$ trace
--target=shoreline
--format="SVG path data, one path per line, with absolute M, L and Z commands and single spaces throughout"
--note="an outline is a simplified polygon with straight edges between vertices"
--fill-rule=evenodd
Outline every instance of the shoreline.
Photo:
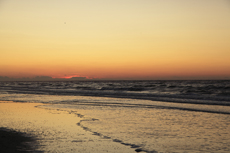
M 22 151 L 19 150 L 18 152 L 67 152 L 71 153 L 80 152 L 88 152 L 103 153 L 108 152 L 115 153 L 119 152 L 128 153 L 132 153 L 136 152 L 134 148 L 130 148 L 130 146 L 126 146 L 119 143 L 115 142 L 111 139 L 102 138 L 88 131 L 86 131 L 76 124 L 81 121 L 81 117 L 77 116 L 76 112 L 72 112 L 54 109 L 50 109 L 38 107 L 47 104 L 37 103 L 24 103 L 18 102 L 0 101 L 0 126 L 10 130 L 16 137 L 20 141 L 25 139 L 28 144 L 32 146 L 32 151 L 29 147 L 28 150 Z M 6 143 L 8 149 L 11 146 L 15 147 L 18 146 L 19 141 L 18 143 Z M 3 132 L 7 141 L 11 141 L 10 135 L 4 131 Z M 24 134 L 31 136 L 36 136 L 33 138 L 23 138 Z M 36 143 L 33 142 L 34 138 L 36 138 Z M 9 151 L 0 151 L 3 152 L 11 152 Z M 34 149 L 36 146 L 36 150 Z
M 168 110 L 159 108 L 128 107 L 125 105 L 120 107 L 109 105 L 109 107 L 102 105 L 88 105 L 61 103 L 48 104 L 40 103 L 31 103 L 28 99 L 27 102 L 0 102 L 0 127 L 5 127 L 9 129 L 30 135 L 35 137 L 37 141 L 37 147 L 40 152 L 64 152 L 73 153 L 77 152 L 88 153 L 92 152 L 99 153 L 103 153 L 107 152 L 114 153 L 121 152 L 125 153 L 144 152 L 184 152 L 185 150 L 189 152 L 229 152 L 229 131 L 229 116 L 226 114 L 221 114 L 202 112 L 196 112 L 171 109 Z M 86 104 L 92 101 L 96 101 L 99 99 L 87 99 L 78 99 Z M 47 100 L 56 100 L 52 97 L 47 97 Z M 104 102 L 101 98 L 99 102 Z M 113 101 L 107 102 L 113 104 Z M 44 96 L 42 98 L 46 101 Z M 126 102 L 121 103 L 126 104 Z

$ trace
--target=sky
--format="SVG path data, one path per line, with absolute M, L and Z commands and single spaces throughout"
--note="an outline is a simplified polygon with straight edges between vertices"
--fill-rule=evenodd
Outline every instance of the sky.
M 0 76 L 4 76 L 16 78 L 25 77 L 48 76 L 55 78 L 85 77 L 89 79 L 93 78 L 106 79 L 183 79 L 193 78 L 196 79 L 204 78 L 211 79 L 230 79 L 230 0 L 48 0 L 0 0 Z

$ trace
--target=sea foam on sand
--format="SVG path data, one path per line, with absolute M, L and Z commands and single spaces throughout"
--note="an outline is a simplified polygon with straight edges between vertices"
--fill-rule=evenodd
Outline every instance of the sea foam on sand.
M 43 109 L 35 106 L 41 105 L 45 105 L 38 103 L 22 103 L 8 102 L 0 101 L 0 126 L 5 128 L 12 129 L 19 132 L 24 132 L 35 136 L 38 144 L 37 151 L 48 152 L 82 152 L 86 153 L 95 152 L 101 153 L 106 152 L 121 152 L 125 153 L 132 152 L 136 150 L 127 146 L 119 144 L 110 139 L 106 139 L 95 135 L 82 129 L 81 127 L 76 125 L 81 119 L 76 113 L 68 111 L 59 111 L 51 109 Z

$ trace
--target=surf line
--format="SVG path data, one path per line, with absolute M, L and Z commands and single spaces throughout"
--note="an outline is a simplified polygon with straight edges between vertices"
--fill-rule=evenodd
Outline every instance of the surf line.
M 152 153 L 156 153 L 158 152 L 154 150 L 150 151 L 143 149 L 142 146 L 136 145 L 137 144 L 126 143 L 121 140 L 114 138 L 112 138 L 108 136 L 102 134 L 94 131 L 87 127 L 82 125 L 81 123 L 83 122 L 92 121 L 98 121 L 100 120 L 95 118 L 85 117 L 85 116 L 81 114 L 76 111 L 57 108 L 53 108 L 41 107 L 44 105 L 37 105 L 39 106 L 34 106 L 36 107 L 45 109 L 50 110 L 56 109 L 54 110 L 59 111 L 65 111 L 69 113 L 70 114 L 76 115 L 78 117 L 82 119 L 77 123 L 75 124 L 80 127 L 84 130 L 92 133 L 92 135 L 95 135 L 100 137 L 104 139 L 110 139 L 114 142 L 116 142 L 126 146 L 131 146 L 129 147 L 135 149 L 136 152 L 141 152 Z
M 141 152 L 152 153 L 156 153 L 158 152 L 154 150 L 150 151 L 146 150 L 142 148 L 141 147 L 141 146 L 135 144 L 127 143 L 126 143 L 121 140 L 112 138 L 108 136 L 106 136 L 100 133 L 93 131 L 89 128 L 85 126 L 84 126 L 80 123 L 84 122 L 91 121 L 99 121 L 99 119 L 92 118 L 88 118 L 84 117 L 85 116 L 77 113 L 76 115 L 81 118 L 84 118 L 77 123 L 75 124 L 79 126 L 84 130 L 92 133 L 92 135 L 95 135 L 100 137 L 104 139 L 110 139 L 114 142 L 116 142 L 126 146 L 131 146 L 129 147 L 135 149 L 136 152 Z

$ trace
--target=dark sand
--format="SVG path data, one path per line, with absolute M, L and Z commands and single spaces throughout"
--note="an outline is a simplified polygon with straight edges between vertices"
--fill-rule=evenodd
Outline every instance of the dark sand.
M 16 131 L 0 127 L 0 152 L 3 153 L 24 153 L 33 152 L 34 150 L 35 149 L 31 146 L 35 146 L 36 141 L 35 140 L 33 137 L 29 136 L 28 137 L 25 133 L 17 132 Z

